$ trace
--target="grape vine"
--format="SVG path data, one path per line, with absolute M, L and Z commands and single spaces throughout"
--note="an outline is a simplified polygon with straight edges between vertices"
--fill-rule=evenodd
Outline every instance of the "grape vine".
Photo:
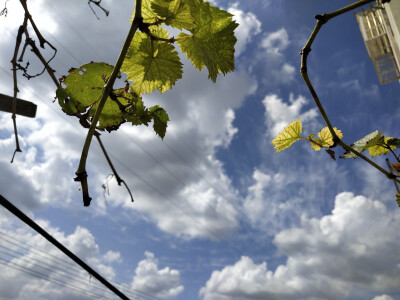
M 318 138 L 315 138 L 315 134 L 311 134 L 306 137 L 300 135 L 302 131 L 302 124 L 299 119 L 287 125 L 272 142 L 277 153 L 288 148 L 295 142 L 299 140 L 305 140 L 309 142 L 312 148 L 316 151 L 326 148 L 326 152 L 336 161 L 335 153 L 332 149 L 340 145 L 345 151 L 341 158 L 345 159 L 352 158 L 354 159 L 359 157 L 386 175 L 386 177 L 393 181 L 397 192 L 396 197 L 396 201 L 400 208 L 400 189 L 398 184 L 400 183 L 400 154 L 396 154 L 395 150 L 400 148 L 400 139 L 391 137 L 385 137 L 381 131 L 376 131 L 369 134 L 350 145 L 342 141 L 343 135 L 341 131 L 331 125 L 330 121 L 314 88 L 309 79 L 307 71 L 307 59 L 310 52 L 312 44 L 322 26 L 331 19 L 369 3 L 375 0 L 361 0 L 331 13 L 315 16 L 317 22 L 306 44 L 301 51 L 301 66 L 300 73 L 312 96 L 319 111 L 327 126 L 318 133 Z M 394 156 L 396 163 L 390 163 L 388 158 L 386 161 L 389 172 L 367 157 L 362 153 L 367 150 L 372 158 L 378 155 L 385 155 L 390 153 Z
M 48 61 L 44 60 L 39 51 L 32 42 L 32 48 L 57 86 L 56 98 L 63 112 L 79 119 L 79 123 L 88 130 L 74 181 L 81 182 L 84 206 L 90 206 L 91 200 L 87 179 L 86 162 L 92 138 L 96 137 L 119 185 L 124 184 L 133 199 L 132 195 L 127 185 L 118 175 L 100 139 L 100 132 L 105 130 L 109 132 L 118 130 L 123 123 L 130 123 L 135 126 L 140 125 L 148 125 L 152 122 L 155 133 L 164 139 L 170 119 L 167 112 L 159 105 L 147 108 L 143 101 L 142 94 L 151 93 L 157 89 L 161 94 L 170 89 L 183 74 L 181 60 L 175 48 L 177 44 L 197 70 L 208 69 L 208 78 L 215 82 L 219 74 L 225 74 L 234 70 L 234 46 L 236 42 L 234 31 L 238 24 L 232 20 L 231 14 L 203 0 L 136 0 L 135 8 L 129 31 L 118 58 L 114 66 L 101 62 L 90 62 L 79 67 L 73 67 L 57 81 L 54 76 L 54 72 L 49 65 L 54 56 Z M 20 27 L 13 63 L 14 77 L 14 104 L 18 92 L 15 73 L 18 69 L 26 72 L 26 68 L 16 64 L 16 58 L 23 33 L 28 34 L 26 28 L 29 20 L 43 48 L 46 43 L 57 52 L 54 47 L 42 37 L 29 13 L 26 0 L 20 0 L 25 12 L 24 24 Z M 177 37 L 171 37 L 163 24 L 181 30 Z M 117 89 L 114 85 L 123 72 L 128 77 Z M 20 152 L 17 133 L 14 107 L 13 114 L 16 142 L 16 152 Z M 101 0 L 88 2 L 97 5 L 106 15 L 110 12 L 100 5 Z

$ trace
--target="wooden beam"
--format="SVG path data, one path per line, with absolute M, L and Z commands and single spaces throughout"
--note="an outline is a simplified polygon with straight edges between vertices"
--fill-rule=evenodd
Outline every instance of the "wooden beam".
M 37 105 L 31 102 L 17 98 L 16 114 L 27 117 L 35 118 L 36 115 Z M 6 95 L 0 93 L 0 111 L 4 111 L 10 113 L 12 113 L 12 105 L 13 97 Z

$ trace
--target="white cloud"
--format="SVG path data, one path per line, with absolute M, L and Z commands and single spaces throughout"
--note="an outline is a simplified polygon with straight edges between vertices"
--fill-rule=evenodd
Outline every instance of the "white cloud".
M 277 136 L 279 132 L 283 130 L 288 124 L 298 119 L 299 119 L 304 123 L 313 121 L 317 115 L 317 108 L 312 108 L 305 112 L 301 113 L 302 109 L 308 102 L 305 97 L 300 95 L 295 99 L 293 94 L 290 94 L 289 99 L 289 103 L 284 102 L 281 98 L 274 94 L 270 94 L 264 97 L 263 103 L 265 107 L 265 113 L 266 123 L 268 127 L 268 134 L 272 137 Z
M 30 207 L 37 207 L 46 204 L 54 206 L 60 206 L 67 205 L 78 191 L 72 179 L 76 168 L 75 163 L 80 154 L 81 148 L 81 137 L 84 130 L 77 130 L 69 124 L 63 123 L 63 119 L 56 114 L 47 106 L 39 105 L 36 119 L 30 119 L 21 117 L 17 117 L 17 123 L 22 153 L 17 153 L 13 164 L 9 164 L 15 146 L 11 120 L 7 114 L 1 117 L 9 134 L 9 138 L 0 140 L 0 144 L 4 150 L 9 155 L 3 155 L 0 160 L 0 163 L 7 173 L 0 176 L 10 176 L 14 177 L 14 181 L 28 182 L 25 187 L 23 195 L 16 197 L 19 193 L 16 194 L 6 193 L 8 196 L 12 196 L 14 201 L 26 202 Z M 2 180 L 0 186 L 3 186 L 3 190 L 8 190 L 8 181 Z M 22 93 L 23 97 L 27 99 L 35 99 L 35 95 Z M 43 96 L 51 99 L 51 94 L 44 91 Z M 27 198 L 26 201 L 20 201 L 21 198 Z
M 146 258 L 139 262 L 138 266 L 135 271 L 135 275 L 132 282 L 132 288 L 146 294 L 161 298 L 170 298 L 175 297 L 181 293 L 185 288 L 180 283 L 180 274 L 178 270 L 170 269 L 168 266 L 162 269 L 158 269 L 158 260 L 155 258 L 153 253 L 146 251 L 145 254 Z
M 108 263 L 113 263 L 115 262 L 120 263 L 122 262 L 122 258 L 120 253 L 119 252 L 108 250 L 104 256 L 103 255 L 103 260 Z
M 1 19 L 2 25 L 0 29 L 0 33 L 3 37 L 7 36 L 11 37 L 14 28 L 22 25 L 24 17 L 24 11 L 21 4 L 16 1 L 7 1 L 6 5 L 7 9 L 7 16 L 1 16 L 2 20 Z M 27 4 L 30 13 L 33 17 L 38 28 L 44 33 L 54 33 L 58 30 L 58 26 L 55 20 L 53 15 L 47 11 L 40 8 L 44 5 L 43 0 L 40 0 L 34 5 Z M 1 11 L 4 7 L 3 2 L 2 4 Z M 33 30 L 29 33 L 32 34 Z
M 1 230 L 0 237 L 0 246 L 2 250 L 0 257 L 4 271 L 0 273 L 0 298 L 5 300 L 18 299 L 91 299 L 113 294 L 74 262 L 40 235 L 25 227 L 18 227 L 12 216 L 2 213 L 0 217 Z M 111 267 L 104 264 L 101 256 L 99 247 L 90 231 L 78 225 L 73 233 L 67 234 L 52 226 L 46 220 L 36 220 L 38 224 L 62 244 L 84 261 L 85 261 L 109 281 L 115 277 L 115 270 Z
M 239 3 L 234 3 L 228 10 L 228 12 L 234 15 L 233 19 L 240 25 L 238 27 L 235 31 L 235 35 L 237 39 L 237 42 L 235 46 L 235 56 L 237 57 L 245 51 L 247 44 L 251 42 L 253 36 L 261 33 L 261 22 L 257 19 L 256 15 L 250 12 L 245 13 L 245 12 L 239 9 Z
M 393 300 L 395 299 L 388 295 L 379 295 L 381 296 L 377 296 L 372 299 L 373 300 Z
M 275 31 L 264 35 L 254 59 L 252 62 L 252 67 L 253 71 L 262 74 L 262 82 L 264 86 L 268 86 L 275 87 L 280 84 L 288 84 L 294 79 L 295 71 L 294 67 L 287 59 L 284 53 L 290 44 L 289 35 L 284 27 Z
M 268 53 L 268 54 L 275 55 L 282 55 L 282 51 L 286 49 L 290 42 L 289 41 L 289 37 L 287 32 L 285 28 L 282 28 L 278 30 L 269 34 L 263 39 L 261 43 L 262 47 L 266 49 Z
M 227 266 L 220 271 L 214 271 L 205 286 L 201 289 L 200 293 L 203 300 L 246 299 L 329 299 L 334 299 L 350 297 L 353 290 L 357 293 L 357 288 L 378 292 L 399 291 L 400 271 L 399 249 L 400 245 L 400 234 L 398 230 L 400 223 L 400 215 L 398 211 L 389 211 L 381 202 L 371 200 L 363 196 L 355 196 L 351 193 L 345 192 L 337 195 L 332 213 L 319 219 L 303 217 L 301 226 L 281 231 L 275 237 L 274 242 L 279 252 L 287 256 L 286 264 L 278 266 L 274 271 L 268 270 L 266 262 L 256 263 L 249 257 L 244 256 L 235 264 Z M 269 182 L 271 178 L 264 178 Z
M 250 186 L 248 190 L 248 194 L 243 204 L 245 213 L 248 216 L 252 223 L 257 223 L 260 218 L 264 220 L 266 211 L 273 215 L 276 213 L 275 210 L 280 208 L 275 207 L 272 211 L 272 207 L 266 208 L 268 200 L 266 193 L 266 190 L 270 184 L 277 185 L 282 184 L 284 178 L 281 173 L 277 173 L 272 176 L 264 173 L 256 169 L 253 174 L 253 178 L 255 181 L 254 185 Z

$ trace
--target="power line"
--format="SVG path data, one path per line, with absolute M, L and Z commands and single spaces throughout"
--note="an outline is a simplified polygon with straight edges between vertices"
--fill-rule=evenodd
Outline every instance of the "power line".
M 92 299 L 108 299 L 113 300 L 113 298 L 105 298 L 104 295 L 93 294 L 93 293 L 89 291 L 68 283 L 62 281 L 48 276 L 45 274 L 34 270 L 28 269 L 24 266 L 22 266 L 12 261 L 7 261 L 0 257 L 0 264 L 4 265 L 5 266 L 22 272 L 32 276 L 35 277 L 48 281 L 61 286 L 69 288 L 81 293 L 85 294 L 89 296 L 94 297 L 96 297 Z
M 7 234 L 7 233 L 0 231 L 0 241 L 2 241 L 20 249 L 26 250 L 28 252 L 24 253 L 1 245 L 0 246 L 4 248 L 13 254 L 20 255 L 30 255 L 29 258 L 37 261 L 51 266 L 62 272 L 66 273 L 71 274 L 71 270 L 76 270 L 76 273 L 73 273 L 74 279 L 78 277 L 82 279 L 81 281 L 86 281 L 87 277 L 81 272 L 82 270 L 75 265 L 71 265 L 71 261 L 67 261 L 61 257 L 54 255 L 29 243 L 20 240 Z M 145 293 L 141 291 L 116 282 L 111 280 L 108 281 L 112 282 L 121 289 L 124 289 L 126 294 L 130 295 L 133 297 L 144 297 L 154 299 L 160 299 L 156 297 Z M 103 289 L 104 289 L 104 286 L 100 284 L 96 279 L 93 283 Z M 50 261 L 54 262 L 57 265 L 52 265 L 47 262 Z M 36 259 L 35 255 L 41 257 Z
M 5 198 L 0 194 L 0 204 L 3 206 L 21 220 L 36 231 L 59 249 L 93 276 L 122 299 L 130 300 L 122 292 L 117 289 L 99 274 L 95 271 L 69 250 L 55 239 L 32 220 L 16 207 Z

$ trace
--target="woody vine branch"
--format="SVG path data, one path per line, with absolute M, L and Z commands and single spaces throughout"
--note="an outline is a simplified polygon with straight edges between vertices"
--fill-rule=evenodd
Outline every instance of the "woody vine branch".
M 331 13 L 320 15 L 316 15 L 315 17 L 317 21 L 315 26 L 307 42 L 301 51 L 301 66 L 300 71 L 301 75 L 307 86 L 317 106 L 319 111 L 323 118 L 333 138 L 334 144 L 340 145 L 342 147 L 346 150 L 355 154 L 356 156 L 361 158 L 384 174 L 390 179 L 394 181 L 397 191 L 398 189 L 397 183 L 400 183 L 400 180 L 396 178 L 392 171 L 389 172 L 356 150 L 345 143 L 339 138 L 334 129 L 311 82 L 308 76 L 307 61 L 308 56 L 311 51 L 311 46 L 320 30 L 322 26 L 328 22 L 331 19 L 374 1 L 375 0 L 364 0 L 349 5 Z

